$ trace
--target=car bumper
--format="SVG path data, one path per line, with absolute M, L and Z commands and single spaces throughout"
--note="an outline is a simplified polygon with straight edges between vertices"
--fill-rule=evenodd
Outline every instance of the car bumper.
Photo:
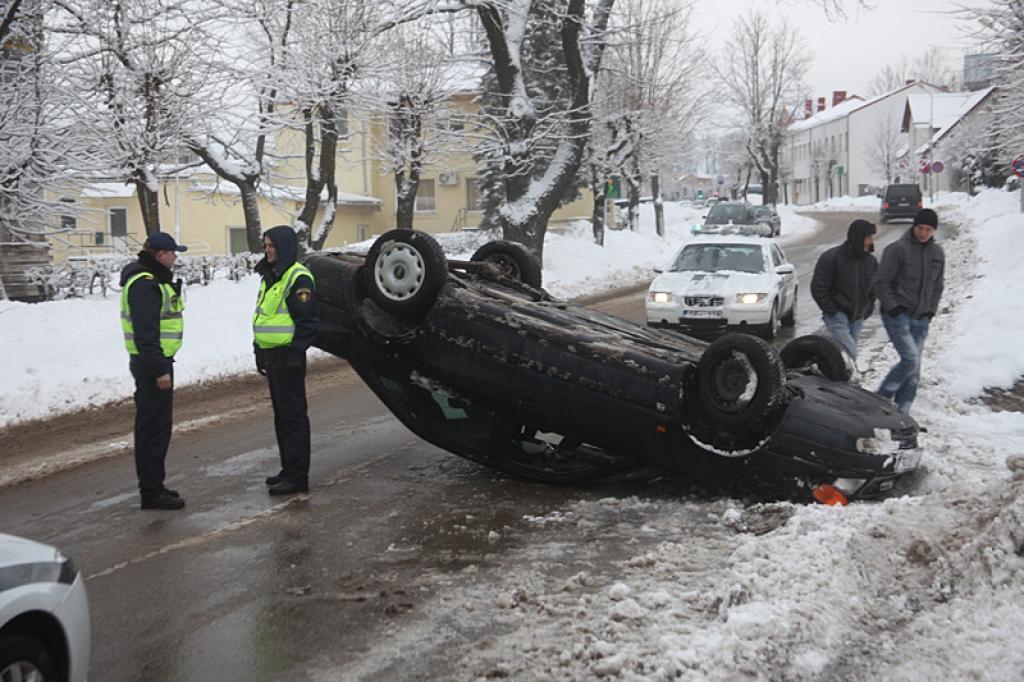
M 69 660 L 69 682 L 84 682 L 87 678 L 90 656 L 90 618 L 88 600 L 82 576 L 79 572 L 66 595 L 53 611 L 54 616 L 62 623 L 67 641 Z
M 648 325 L 666 327 L 703 328 L 725 328 L 764 327 L 769 323 L 771 315 L 771 303 L 755 305 L 727 305 L 708 311 L 687 308 L 678 302 L 662 304 L 646 301 L 646 316 Z M 713 312 L 718 314 L 711 317 L 686 315 L 695 311 L 700 313 Z

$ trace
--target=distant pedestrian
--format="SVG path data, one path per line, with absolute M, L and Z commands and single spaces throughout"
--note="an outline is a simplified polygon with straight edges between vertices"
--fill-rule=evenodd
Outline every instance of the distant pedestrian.
M 874 289 L 882 310 L 882 320 L 891 341 L 900 357 L 899 363 L 894 366 L 883 380 L 877 392 L 881 396 L 894 399 L 902 412 L 908 414 L 918 388 L 922 354 L 931 319 L 937 311 L 944 287 L 944 251 L 933 239 L 938 225 L 938 217 L 932 209 L 922 209 L 917 212 L 911 229 L 902 237 L 884 250 L 881 263 L 875 278 Z
M 856 359 L 859 336 L 864 320 L 871 316 L 876 301 L 872 289 L 873 281 L 878 269 L 878 262 L 873 254 L 876 225 L 858 218 L 849 225 L 846 242 L 825 251 L 819 258 L 815 267 L 811 284 L 811 295 L 822 311 L 822 319 L 831 336 L 847 350 L 852 357 Z
M 134 455 L 142 509 L 174 510 L 184 507 L 185 503 L 178 493 L 165 487 L 165 461 L 171 437 L 173 416 L 173 358 L 182 345 L 184 325 L 184 303 L 181 279 L 172 282 L 172 270 L 179 253 L 187 250 L 166 233 L 159 232 L 148 237 L 137 259 L 122 270 L 120 281 L 122 289 L 120 301 L 122 329 L 126 348 L 130 357 L 129 368 L 135 383 Z
M 306 371 L 306 351 L 316 337 L 319 328 L 315 299 L 315 281 L 311 272 L 297 260 L 298 242 L 294 228 L 279 224 L 263 234 L 265 257 L 255 268 L 262 277 L 253 319 L 254 349 L 257 371 L 267 376 L 274 415 L 274 427 L 280 455 L 281 469 L 279 473 L 265 478 L 271 495 L 284 495 L 308 491 L 311 441 L 305 383 Z

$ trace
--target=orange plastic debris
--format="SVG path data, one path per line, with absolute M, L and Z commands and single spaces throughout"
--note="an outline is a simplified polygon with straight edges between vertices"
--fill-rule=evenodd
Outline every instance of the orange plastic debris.
M 820 484 L 813 489 L 813 496 L 819 503 L 832 506 L 846 506 L 848 503 L 848 499 L 842 492 L 832 485 L 827 484 Z

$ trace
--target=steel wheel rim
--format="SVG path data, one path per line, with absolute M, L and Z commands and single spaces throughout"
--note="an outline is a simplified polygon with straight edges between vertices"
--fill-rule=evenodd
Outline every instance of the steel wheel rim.
M 32 663 L 28 661 L 16 661 L 0 671 L 0 682 L 44 682 L 45 679 L 38 668 Z
M 411 245 L 403 242 L 392 242 L 381 249 L 374 267 L 374 278 L 377 289 L 386 298 L 393 301 L 406 301 L 419 292 L 423 285 L 426 272 L 426 267 L 419 251 Z
M 735 351 L 723 359 L 714 368 L 711 379 L 711 393 L 718 408 L 726 412 L 738 413 L 747 407 L 753 399 L 756 393 L 758 385 L 758 376 L 747 354 Z
M 518 280 L 522 280 L 520 269 L 515 260 L 507 256 L 500 254 L 494 254 L 484 259 L 484 261 L 495 265 L 501 270 L 503 274 L 511 278 Z

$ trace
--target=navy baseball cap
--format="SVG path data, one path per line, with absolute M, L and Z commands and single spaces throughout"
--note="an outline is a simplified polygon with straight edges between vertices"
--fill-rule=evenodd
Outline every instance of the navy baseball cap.
M 183 245 L 178 245 L 172 236 L 163 232 L 158 232 L 149 236 L 146 240 L 145 247 L 152 251 L 172 251 L 183 252 L 187 251 L 188 247 Z

